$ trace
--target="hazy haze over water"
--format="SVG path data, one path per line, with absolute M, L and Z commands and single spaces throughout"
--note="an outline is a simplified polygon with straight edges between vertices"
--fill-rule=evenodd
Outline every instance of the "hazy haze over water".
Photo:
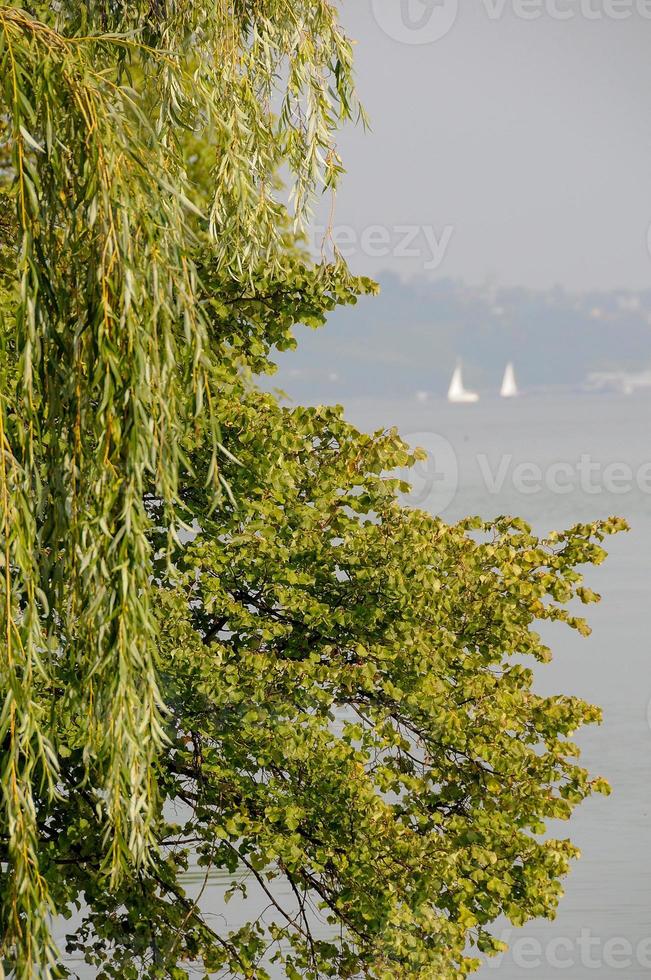
M 431 225 L 439 236 L 448 224 L 455 230 L 440 268 L 427 273 L 481 282 L 490 276 L 500 283 L 547 288 L 558 282 L 570 289 L 646 287 L 651 269 L 646 240 L 651 213 L 651 19 L 639 15 L 636 0 L 615 0 L 621 20 L 608 15 L 611 0 L 557 0 L 557 8 L 574 16 L 564 21 L 553 16 L 554 5 L 541 0 L 537 19 L 517 17 L 513 3 L 490 0 L 459 0 L 457 18 L 447 34 L 433 43 L 407 44 L 389 36 L 379 25 L 389 4 L 398 7 L 400 0 L 347 0 L 341 4 L 343 20 L 357 43 L 355 52 L 360 93 L 371 117 L 371 133 L 348 127 L 339 144 L 347 171 L 338 199 L 334 223 L 351 226 L 359 236 L 369 226 Z M 423 258 L 373 257 L 359 250 L 358 268 L 373 275 L 387 267 L 403 276 L 423 272 Z M 405 0 L 414 20 L 431 6 L 433 0 Z M 445 9 L 457 0 L 438 0 Z

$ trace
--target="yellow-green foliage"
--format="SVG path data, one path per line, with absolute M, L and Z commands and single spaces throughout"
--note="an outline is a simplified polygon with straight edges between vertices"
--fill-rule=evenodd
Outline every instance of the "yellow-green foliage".
M 624 526 L 616 519 L 539 539 L 521 520 L 502 518 L 488 524 L 472 518 L 452 527 L 424 512 L 407 510 L 396 500 L 397 484 L 386 472 L 410 462 L 409 452 L 394 431 L 363 435 L 343 420 L 338 408 L 288 409 L 234 379 L 221 408 L 224 437 L 239 461 L 224 463 L 236 505 L 225 498 L 217 508 L 203 485 L 210 454 L 200 449 L 189 452 L 195 476 L 182 481 L 186 500 L 200 530 L 175 556 L 172 569 L 160 562 L 155 589 L 161 683 L 169 712 L 169 743 L 159 762 L 165 800 L 157 830 L 162 847 L 158 862 L 112 896 L 99 892 L 93 862 L 99 828 L 89 801 L 68 801 L 52 826 L 54 853 L 59 854 L 61 834 L 68 832 L 70 854 L 81 859 L 65 881 L 69 897 L 92 893 L 90 913 L 69 947 L 101 965 L 107 977 L 187 975 L 189 960 L 205 972 L 266 980 L 272 955 L 286 977 L 355 977 L 445 980 L 466 976 L 478 966 L 478 956 L 502 949 L 490 927 L 503 915 L 519 926 L 530 918 L 554 915 L 575 849 L 569 840 L 544 838 L 547 820 L 567 820 L 584 797 L 609 788 L 578 765 L 573 732 L 600 719 L 600 710 L 575 697 L 534 694 L 532 668 L 552 657 L 535 628 L 538 620 L 559 620 L 587 634 L 586 622 L 566 609 L 570 600 L 597 601 L 575 569 L 603 561 L 602 539 Z M 228 926 L 229 906 L 215 908 L 216 893 L 196 904 L 184 892 L 184 872 L 198 866 L 199 874 L 231 876 L 232 889 L 270 912 L 237 929 Z M 83 748 L 73 727 L 67 734 L 71 788 L 80 773 Z M 332 924 L 315 932 L 315 909 Z M 160 506 L 151 500 L 152 523 L 161 521 Z
M 587 633 L 566 604 L 595 600 L 576 568 L 603 559 L 602 538 L 622 526 L 615 520 L 539 540 L 520 521 L 468 522 L 456 527 L 401 506 L 389 471 L 411 460 L 396 432 L 361 435 L 334 409 L 287 409 L 254 388 L 250 375 L 270 368 L 271 349 L 290 347 L 295 323 L 319 326 L 332 308 L 376 288 L 339 265 L 314 266 L 293 241 L 317 186 L 334 187 L 340 168 L 333 137 L 339 122 L 355 113 L 349 46 L 325 0 L 180 0 L 176 4 L 63 0 L 55 4 L 0 3 L 0 657 L 0 957 L 5 970 L 20 979 L 66 974 L 50 935 L 50 916 L 85 902 L 84 922 L 68 942 L 104 977 L 184 977 L 191 966 L 264 980 L 270 954 L 278 956 L 286 977 L 456 978 L 474 968 L 471 950 L 496 950 L 489 926 L 503 913 L 516 923 L 553 912 L 574 850 L 570 842 L 541 839 L 546 819 L 566 817 L 589 792 L 607 788 L 579 767 L 570 733 L 600 713 L 576 697 L 539 698 L 523 656 L 544 662 L 551 656 L 533 629 L 537 619 L 560 619 Z M 208 870 L 242 871 L 275 909 L 274 925 L 252 921 L 233 934 L 183 893 L 183 871 L 194 857 Z M 312 934 L 312 907 L 325 909 L 332 927 L 327 943 Z M 292 215 L 279 203 L 278 168 L 291 177 Z M 283 877 L 293 902 L 278 905 L 273 878 Z

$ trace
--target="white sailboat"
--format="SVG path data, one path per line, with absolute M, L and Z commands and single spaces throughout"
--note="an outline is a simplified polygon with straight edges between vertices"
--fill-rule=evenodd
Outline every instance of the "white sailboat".
M 506 367 L 501 388 L 500 394 L 502 398 L 513 398 L 519 396 L 519 391 L 517 385 L 513 363 L 509 362 Z
M 448 401 L 455 403 L 473 403 L 479 401 L 479 394 L 469 391 L 464 388 L 462 374 L 462 368 L 461 363 L 458 363 L 454 371 L 448 391 Z

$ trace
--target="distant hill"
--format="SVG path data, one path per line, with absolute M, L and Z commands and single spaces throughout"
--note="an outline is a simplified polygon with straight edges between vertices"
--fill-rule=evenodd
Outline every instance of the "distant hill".
M 320 331 L 297 328 L 298 351 L 278 355 L 279 372 L 271 381 L 296 399 L 311 402 L 333 402 L 356 396 L 409 395 L 421 390 L 433 396 L 445 394 L 456 359 L 463 358 L 465 383 L 474 390 L 494 390 L 499 384 L 506 361 L 514 361 L 521 387 L 534 388 L 561 385 L 579 388 L 591 372 L 651 370 L 651 290 L 639 293 L 627 291 L 580 294 L 570 293 L 558 288 L 547 293 L 518 288 L 473 287 L 451 280 L 403 282 L 389 273 L 381 277 L 381 296 L 361 299 L 357 306 L 337 311 Z

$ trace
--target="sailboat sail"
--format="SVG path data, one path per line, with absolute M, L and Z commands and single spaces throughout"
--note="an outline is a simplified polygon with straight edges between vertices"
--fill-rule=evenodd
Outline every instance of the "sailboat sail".
M 453 374 L 449 389 L 448 396 L 450 400 L 457 400 L 463 393 L 463 387 L 461 367 L 457 366 Z
M 479 396 L 474 392 L 468 391 L 464 388 L 462 374 L 462 368 L 460 363 L 455 368 L 448 391 L 448 401 L 455 403 L 473 403 L 478 401 Z
M 519 393 L 517 385 L 513 363 L 509 362 L 506 367 L 500 393 L 502 398 L 510 398 L 517 397 Z

